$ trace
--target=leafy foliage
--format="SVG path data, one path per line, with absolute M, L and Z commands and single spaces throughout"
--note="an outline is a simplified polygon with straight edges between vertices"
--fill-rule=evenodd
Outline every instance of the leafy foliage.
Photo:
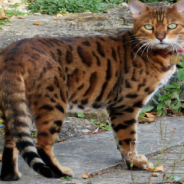
M 11 21 L 8 19 L 4 19 L 6 20 L 0 20 L 0 25 L 4 25 L 6 23 Z M 2 30 L 1 26 L 0 29 L 1 30 Z
M 59 179 L 64 180 L 71 180 L 71 177 L 69 176 L 65 176 L 67 177 L 62 177 Z
M 85 116 L 86 115 L 82 113 L 78 113 L 76 114 L 78 118 L 84 118 Z
M 164 86 L 163 86 L 162 90 L 160 90 L 161 92 L 157 93 L 156 92 L 157 100 L 156 98 L 152 98 L 153 102 L 156 104 L 157 108 L 158 116 L 165 115 L 168 113 L 180 113 L 182 108 L 184 108 L 184 107 L 181 103 L 180 95 L 181 91 L 181 90 L 184 86 L 184 56 L 182 56 L 182 60 L 178 65 L 178 70 L 177 75 L 172 77 L 173 81 L 171 83 Z M 161 93 L 163 90 L 164 92 L 165 93 Z
M 96 13 L 100 12 L 104 12 L 108 7 L 112 7 L 123 2 L 123 0 L 87 0 L 89 1 L 83 0 L 41 0 L 35 0 L 34 2 L 29 4 L 28 9 L 32 11 L 33 12 L 38 12 L 45 13 L 53 15 L 59 13 L 57 12 L 64 13 L 68 12 L 73 13 L 88 12 L 88 11 L 92 12 L 96 12 Z
M 111 128 L 109 124 L 103 123 L 100 122 L 95 119 L 91 119 L 90 121 L 92 122 L 100 129 L 107 130 L 105 131 L 111 130 Z
M 139 114 L 139 117 L 144 117 L 145 115 L 145 113 L 149 112 L 155 108 L 152 106 L 145 106 L 145 108 L 144 106 Z

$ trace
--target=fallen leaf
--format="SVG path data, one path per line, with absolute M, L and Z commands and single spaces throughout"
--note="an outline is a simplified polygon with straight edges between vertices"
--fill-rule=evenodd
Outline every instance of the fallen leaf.
M 32 24 L 35 25 L 41 25 L 41 21 L 36 21 Z
M 164 166 L 163 165 L 159 165 L 161 166 L 151 167 L 145 168 L 145 170 L 152 172 L 163 172 L 164 170 Z
M 1 8 L 0 15 L 0 19 L 4 18 L 5 16 L 6 18 L 6 15 L 3 8 L 2 10 Z
M 10 19 L 13 15 L 9 16 L 10 17 L 6 17 L 5 10 L 3 9 L 1 9 L 0 14 L 0 20 Z
M 156 116 L 151 113 L 145 113 L 148 118 L 155 118 Z
M 85 179 L 89 178 L 89 174 L 88 173 L 84 173 L 82 176 L 83 179 Z

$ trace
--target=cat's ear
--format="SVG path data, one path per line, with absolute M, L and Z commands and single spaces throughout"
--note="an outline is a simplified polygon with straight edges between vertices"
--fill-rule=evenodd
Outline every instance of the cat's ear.
M 184 0 L 181 0 L 177 2 L 172 6 L 172 9 L 175 9 L 177 12 L 182 13 L 184 14 Z
M 129 7 L 132 14 L 132 16 L 134 19 L 138 19 L 140 15 L 150 9 L 147 5 L 137 0 L 130 0 L 129 3 Z

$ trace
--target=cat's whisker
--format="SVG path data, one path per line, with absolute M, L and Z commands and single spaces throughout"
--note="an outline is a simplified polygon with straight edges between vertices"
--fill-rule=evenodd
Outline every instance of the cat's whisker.
M 142 43 L 146 43 L 146 42 L 143 38 L 137 39 L 133 39 L 135 37 L 129 38 L 132 40 L 130 40 L 126 42 L 123 43 L 140 43 L 138 42 Z
M 140 42 L 136 42 L 137 44 L 133 47 L 132 51 L 137 45 L 141 44 L 140 45 L 147 42 L 143 41 L 138 41 Z
M 137 43 L 132 49 L 131 51 L 133 51 L 135 47 L 136 47 L 141 43 Z
M 139 43 L 145 43 L 146 41 L 142 39 L 143 40 L 138 40 L 134 39 L 136 40 L 131 40 L 123 43 L 129 43 L 133 42 L 138 43 L 141 42 Z M 138 41 L 139 41 L 139 42 L 138 42 Z
M 142 52 L 141 56 L 141 58 L 143 54 L 147 47 L 147 45 L 146 45 Z
M 176 47 L 175 49 L 174 44 L 170 44 L 172 47 L 172 52 L 173 54 L 176 50 Z
M 146 46 L 148 44 L 146 43 L 142 45 L 137 51 L 134 57 L 134 61 L 138 53 L 141 49 L 141 48 Z
M 141 42 L 138 42 L 132 49 L 132 51 L 138 46 Z M 142 42 L 145 43 L 145 42 L 146 41 Z
M 150 63 L 151 63 L 149 59 L 149 48 L 151 47 L 148 43 L 147 50 L 147 58 L 149 62 Z
M 175 42 L 174 44 L 178 45 L 183 51 L 184 48 L 184 47 L 183 47 L 179 44 Z
M 131 41 L 123 42 L 124 43 L 137 43 L 137 41 L 135 40 L 129 40 Z
M 177 52 L 177 48 L 175 44 L 172 44 L 175 50 L 175 52 Z

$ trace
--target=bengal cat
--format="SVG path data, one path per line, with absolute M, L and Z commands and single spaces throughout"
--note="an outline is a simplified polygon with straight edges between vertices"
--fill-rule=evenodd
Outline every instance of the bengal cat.
M 4 111 L 5 127 L 5 139 L 2 162 L 1 180 L 17 180 L 22 176 L 18 170 L 17 158 L 18 150 L 29 166 L 42 175 L 49 178 L 58 178 L 64 176 L 72 176 L 72 172 L 69 168 L 63 167 L 59 164 L 53 153 L 53 143 L 58 134 L 63 123 L 66 110 L 84 110 L 106 108 L 110 117 L 115 139 L 122 156 L 126 161 L 129 168 L 132 162 L 133 166 L 141 169 L 152 166 L 144 155 L 138 155 L 136 149 L 137 131 L 136 124 L 139 111 L 159 87 L 166 83 L 171 76 L 175 72 L 176 68 L 172 61 L 171 57 L 177 54 L 178 49 L 182 49 L 184 45 L 184 0 L 179 1 L 169 8 L 163 7 L 151 8 L 137 0 L 130 0 L 129 5 L 134 21 L 134 26 L 131 30 L 111 36 L 73 37 L 49 38 L 38 38 L 24 39 L 16 42 L 7 47 L 0 55 L 0 107 Z M 35 146 L 31 138 L 30 128 L 34 122 L 38 130 Z

